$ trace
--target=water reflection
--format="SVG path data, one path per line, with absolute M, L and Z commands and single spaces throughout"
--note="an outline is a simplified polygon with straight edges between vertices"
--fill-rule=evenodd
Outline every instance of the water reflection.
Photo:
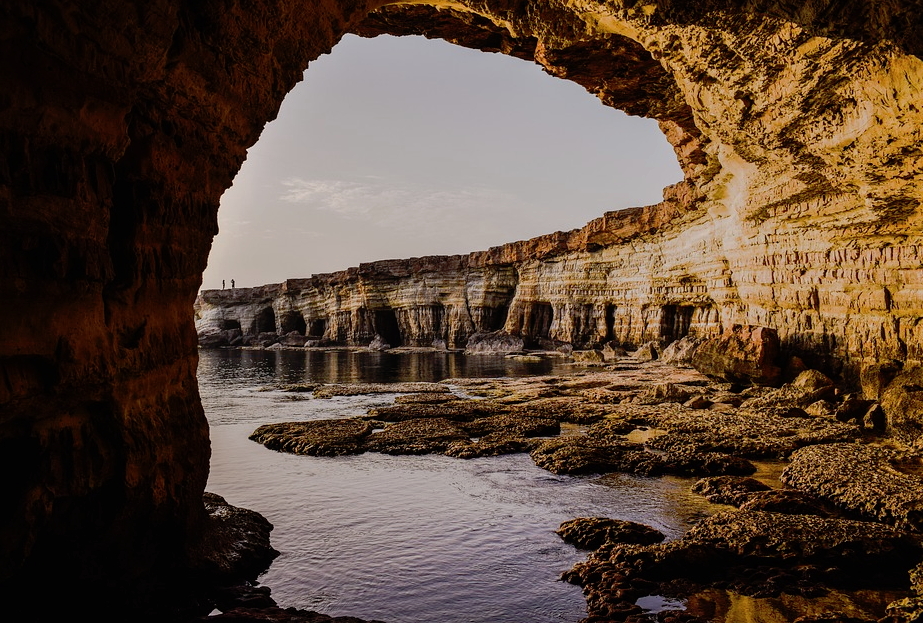
M 399 352 L 355 351 L 218 349 L 200 351 L 199 376 L 229 381 L 293 383 L 317 382 L 326 383 L 384 383 L 418 381 L 436 381 L 456 377 L 495 377 L 552 374 L 574 370 L 573 366 L 563 360 L 554 358 L 526 361 L 497 356 L 466 356 L 460 353 L 442 352 Z
M 757 598 L 719 590 L 707 590 L 689 597 L 686 601 L 687 612 L 711 621 L 724 621 L 738 623 L 789 623 L 802 616 L 834 612 L 861 620 L 878 620 L 882 615 L 884 606 L 892 601 L 908 596 L 909 592 L 889 591 L 853 591 L 849 592 L 831 591 L 826 596 L 809 598 L 786 594 L 773 598 Z

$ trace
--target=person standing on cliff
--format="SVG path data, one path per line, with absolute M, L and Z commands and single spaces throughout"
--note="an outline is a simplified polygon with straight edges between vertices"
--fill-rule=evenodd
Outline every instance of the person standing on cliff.
M 235 287 L 235 280 L 233 279 L 231 279 L 231 286 L 233 290 Z
M 225 281 L 223 278 L 222 283 L 222 290 L 225 289 Z

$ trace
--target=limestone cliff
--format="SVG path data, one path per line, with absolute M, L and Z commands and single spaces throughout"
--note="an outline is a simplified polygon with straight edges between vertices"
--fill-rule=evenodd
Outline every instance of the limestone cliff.
M 613 330 L 639 333 L 664 324 L 656 307 L 689 306 L 712 309 L 698 323 L 745 321 L 777 328 L 789 347 L 843 361 L 921 360 L 923 281 L 921 262 L 923 13 L 909 0 L 778 1 L 584 0 L 466 0 L 390 3 L 383 0 L 123 1 L 11 0 L 0 6 L 0 347 L 0 455 L 4 469 L 0 523 L 0 589 L 22 593 L 54 583 L 91 604 L 106 587 L 141 589 L 179 566 L 205 520 L 200 497 L 207 476 L 208 436 L 195 382 L 196 341 L 191 310 L 216 225 L 218 202 L 254 141 L 306 67 L 347 32 L 420 34 L 540 63 L 553 75 L 578 82 L 611 106 L 658 119 L 686 174 L 687 211 L 664 219 L 647 233 L 625 239 L 603 220 L 598 231 L 553 236 L 467 258 L 486 283 L 472 287 L 467 318 L 459 295 L 419 298 L 421 305 L 443 305 L 426 316 L 395 317 L 395 322 L 456 341 L 468 325 L 493 326 L 511 275 L 493 267 L 513 266 L 517 277 L 505 324 L 527 326 L 527 306 L 542 302 L 560 310 L 613 300 Z M 373 324 L 328 316 L 326 331 L 362 340 Z M 600 308 L 561 314 L 555 331 L 574 336 L 578 316 L 600 327 Z M 635 217 L 653 223 L 655 211 L 641 211 Z M 547 323 L 547 306 L 531 315 Z M 397 296 L 396 284 L 380 296 Z M 354 314 L 355 301 L 340 312 Z

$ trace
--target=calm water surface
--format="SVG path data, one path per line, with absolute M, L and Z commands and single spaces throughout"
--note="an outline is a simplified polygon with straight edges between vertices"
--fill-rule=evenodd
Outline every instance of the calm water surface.
M 626 475 L 609 475 L 604 478 L 557 476 L 536 467 L 526 454 L 465 460 L 436 456 L 390 456 L 374 454 L 335 458 L 297 456 L 273 452 L 246 438 L 261 423 L 360 415 L 373 406 L 393 403 L 394 395 L 314 399 L 302 394 L 257 390 L 276 383 L 437 381 L 448 377 L 509 376 L 572 372 L 573 368 L 558 362 L 524 363 L 497 357 L 465 357 L 461 354 L 293 351 L 202 350 L 198 369 L 201 397 L 211 425 L 212 457 L 208 490 L 224 496 L 230 503 L 259 511 L 274 524 L 273 544 L 282 554 L 261 579 L 281 606 L 311 609 L 335 616 L 349 615 L 395 623 L 417 623 L 421 621 L 517 623 L 575 622 L 586 615 L 581 590 L 556 578 L 586 554 L 562 542 L 553 532 L 561 522 L 578 516 L 600 515 L 643 522 L 676 538 L 712 507 L 689 492 L 689 479 L 650 479 Z

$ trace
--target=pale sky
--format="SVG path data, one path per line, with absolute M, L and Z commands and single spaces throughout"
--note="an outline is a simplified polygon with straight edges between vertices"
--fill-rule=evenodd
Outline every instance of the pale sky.
M 578 85 L 545 74 L 538 65 L 499 54 L 488 54 L 418 37 L 364 39 L 349 35 L 328 54 L 311 63 L 304 80 L 285 99 L 278 118 L 267 126 L 220 204 L 219 224 L 202 287 L 209 290 L 233 279 L 238 287 L 250 287 L 344 269 L 362 262 L 395 258 L 466 253 L 561 230 L 575 229 L 608 211 L 660 202 L 662 187 L 683 179 L 674 154 L 653 120 L 631 117 L 605 106 Z

